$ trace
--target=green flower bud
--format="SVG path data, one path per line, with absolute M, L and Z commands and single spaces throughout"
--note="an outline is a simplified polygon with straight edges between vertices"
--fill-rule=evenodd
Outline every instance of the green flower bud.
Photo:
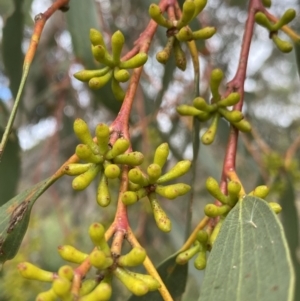
M 160 165 L 153 163 L 154 164 L 150 164 L 147 169 L 148 179 L 149 177 L 149 183 L 151 184 L 155 183 L 160 176 L 161 176 L 162 170 L 160 166 Z
M 185 54 L 181 47 L 180 42 L 176 39 L 175 38 L 174 44 L 174 48 L 175 61 L 176 65 L 180 70 L 185 71 L 187 63 Z
M 165 50 L 161 50 L 163 51 L 159 51 L 156 55 L 156 58 L 158 62 L 162 64 L 166 64 L 169 59 L 170 55 L 170 53 Z
M 102 35 L 101 32 L 93 28 L 91 28 L 90 31 L 90 40 L 93 46 L 101 45 L 102 46 L 106 49 L 106 46 Z
M 137 273 L 127 270 L 126 270 L 128 274 L 129 274 L 134 277 L 143 281 L 147 286 L 149 290 L 150 291 L 154 291 L 161 287 L 160 283 L 154 278 L 150 275 L 143 274 Z
M 108 148 L 109 139 L 110 135 L 110 131 L 108 126 L 105 124 L 101 123 L 97 125 L 95 133 L 96 133 L 97 140 L 100 154 L 103 155 L 107 152 Z
M 103 162 L 103 157 L 97 154 L 97 155 L 93 153 L 93 152 L 89 146 L 85 144 L 81 144 L 77 145 L 75 152 L 78 157 L 82 160 L 88 161 L 89 162 L 98 164 Z
M 119 164 L 123 164 L 132 166 L 136 166 L 142 164 L 144 157 L 142 153 L 138 152 L 130 152 L 132 153 L 123 154 L 119 155 L 113 159 L 114 163 Z
M 185 116 L 197 116 L 202 113 L 201 112 L 201 111 L 196 109 L 196 108 L 192 106 L 186 105 L 182 104 L 184 105 L 177 106 L 176 109 L 176 110 L 180 115 Z
M 55 294 L 59 297 L 64 300 L 68 297 L 70 297 L 71 286 L 71 282 L 68 280 L 64 278 L 58 278 L 53 281 L 53 283 L 52 288 Z
M 176 37 L 180 42 L 184 42 L 191 41 L 193 38 L 193 34 L 192 30 L 188 27 L 182 27 L 176 35 Z
M 140 296 L 144 295 L 149 291 L 148 287 L 145 282 L 131 275 L 124 269 L 120 267 L 117 267 L 113 272 L 114 276 L 116 276 L 127 288 L 127 289 L 135 295 Z
M 131 205 L 137 202 L 138 201 L 138 197 L 136 193 L 137 192 L 131 191 L 127 191 L 122 194 L 122 201 L 126 206 Z
M 213 97 L 214 101 L 217 102 L 220 100 L 220 95 L 218 90 L 224 75 L 222 70 L 220 69 L 214 69 L 211 74 L 210 81 L 210 87 Z
M 214 217 L 212 218 L 219 216 L 227 214 L 230 211 L 231 207 L 227 205 L 217 206 L 213 204 L 207 204 L 204 209 L 205 214 L 209 217 Z
M 272 3 L 272 1 L 270 0 L 262 0 L 262 3 L 264 7 L 269 8 L 271 7 Z
M 130 77 L 130 73 L 125 69 L 119 69 L 119 70 L 115 68 L 114 71 L 114 78 L 119 82 L 126 82 L 128 81 Z
M 249 122 L 244 119 L 242 119 L 242 120 L 236 123 L 232 123 L 232 125 L 238 129 L 243 132 L 250 132 L 251 130 L 251 126 Z
M 257 24 L 261 25 L 261 26 L 266 28 L 270 31 L 273 31 L 273 25 L 269 20 L 265 14 L 261 12 L 257 12 L 255 15 L 255 20 Z
M 52 282 L 54 278 L 54 273 L 43 270 L 28 262 L 23 262 L 19 264 L 18 265 L 18 269 L 23 278 L 48 282 Z
M 83 281 L 82 281 L 79 293 L 79 296 L 84 296 L 92 292 L 97 285 L 99 283 L 94 279 L 88 279 Z M 81 298 L 80 300 L 82 300 Z
M 199 252 L 200 248 L 200 245 L 197 241 L 196 244 L 189 249 L 179 254 L 176 258 L 176 263 L 182 265 L 186 264 L 193 256 Z
M 101 45 L 96 45 L 98 46 L 92 46 L 92 52 L 95 59 L 99 62 L 111 68 L 114 68 L 116 65 L 113 60 L 112 58 L 107 51 L 106 48 Z
M 120 69 L 132 69 L 140 67 L 146 63 L 148 58 L 148 56 L 146 53 L 140 52 L 131 58 L 127 60 L 122 62 L 122 60 L 118 65 Z
M 141 188 L 135 192 L 138 198 L 139 199 L 140 199 L 146 196 L 147 194 L 148 196 L 148 192 L 145 188 Z
M 231 93 L 225 98 L 217 102 L 217 106 L 222 107 L 232 106 L 238 103 L 240 99 L 240 94 L 236 92 L 232 92 L 234 93 Z
M 130 170 L 128 174 L 128 177 L 130 181 L 141 186 L 142 187 L 147 186 L 149 185 L 149 181 L 146 176 L 142 173 L 140 169 L 136 168 L 134 168 Z
M 268 203 L 271 208 L 272 209 L 274 213 L 279 214 L 282 210 L 282 206 L 281 208 L 280 204 L 274 202 L 270 202 Z
M 165 186 L 158 185 L 155 190 L 155 192 L 164 197 L 170 199 L 174 199 L 179 196 L 181 196 L 187 193 L 191 188 L 189 185 L 182 183 L 178 183 L 176 184 Z
M 71 266 L 65 265 L 61 267 L 60 267 L 58 271 L 58 275 L 62 278 L 64 278 L 70 281 L 72 281 L 74 274 L 73 268 Z
M 129 180 L 128 186 L 128 190 L 131 191 L 136 191 L 140 189 L 141 187 L 141 185 L 136 184 L 130 181 Z
M 112 52 L 113 61 L 115 65 L 118 65 L 120 61 L 120 58 L 123 46 L 124 46 L 125 40 L 124 35 L 118 30 L 113 34 L 111 38 Z
M 111 252 L 108 244 L 105 239 L 105 229 L 103 225 L 98 223 L 94 223 L 90 225 L 89 230 L 89 235 L 94 245 L 100 249 L 105 253 L 106 257 L 110 257 L 111 256 Z
M 165 174 L 160 177 L 156 182 L 159 184 L 166 183 L 164 182 L 170 181 L 179 177 L 185 174 L 189 171 L 191 165 L 191 161 L 187 160 L 182 160 L 184 161 L 180 161 L 172 168 Z
M 209 120 L 211 118 L 212 114 L 207 112 L 201 111 L 200 112 L 196 117 L 198 119 L 203 122 Z
M 194 0 L 195 6 L 195 10 L 194 14 L 193 19 L 198 16 L 198 15 L 205 7 L 207 3 L 207 0 Z
M 167 215 L 163 210 L 159 204 L 156 198 L 156 194 L 154 193 L 150 193 L 148 196 L 151 206 L 153 212 L 154 218 L 159 229 L 164 232 L 170 232 L 171 230 L 171 222 Z
M 104 171 L 105 176 L 109 179 L 114 179 L 118 178 L 121 172 L 121 171 L 118 165 L 114 164 L 110 164 L 108 165 L 107 165 Z
M 57 296 L 54 292 L 52 288 L 50 290 L 43 292 L 39 293 L 36 298 L 35 300 L 38 301 L 55 301 L 57 300 Z
M 83 70 L 76 73 L 73 76 L 77 79 L 84 82 L 88 82 L 91 78 L 97 77 L 101 77 L 108 73 L 110 69 L 109 67 L 104 67 L 104 68 L 97 70 Z
M 210 177 L 206 180 L 206 188 L 211 195 L 222 203 L 225 204 L 227 204 L 228 200 L 226 196 L 222 193 L 218 183 L 214 178 Z
M 162 169 L 165 164 L 167 160 L 169 153 L 169 147 L 167 143 L 162 143 L 164 144 L 159 145 L 156 149 L 154 157 L 153 163 L 158 164 Z
M 80 298 L 80 301 L 96 301 L 94 300 L 101 301 L 106 301 L 110 300 L 112 293 L 112 289 L 110 284 L 102 281 L 100 284 L 98 284 L 92 292 Z
M 93 89 L 98 89 L 102 88 L 105 84 L 107 84 L 110 79 L 112 78 L 113 72 L 114 71 L 109 71 L 109 72 L 104 75 L 105 76 L 98 77 L 94 77 L 89 80 L 89 87 Z
M 292 51 L 293 50 L 293 46 L 291 42 L 281 40 L 276 34 L 273 34 L 272 37 L 272 39 L 275 44 L 280 51 L 284 53 L 288 53 Z
M 158 5 L 152 3 L 150 6 L 148 11 L 151 18 L 158 24 L 162 26 L 167 28 L 171 28 L 173 27 L 173 23 L 169 20 L 165 18 L 162 14 L 162 12 Z
M 89 257 L 89 258 L 91 265 L 98 269 L 102 270 L 106 269 L 111 266 L 114 262 L 112 258 L 111 257 L 107 257 L 105 253 L 101 250 L 96 250 L 93 250 Z
M 220 118 L 220 114 L 219 113 L 215 113 L 213 116 L 211 124 L 205 133 L 202 135 L 201 140 L 203 144 L 208 145 L 212 143 L 214 141 L 216 134 L 218 126 L 219 118 Z
M 219 233 L 223 223 L 225 219 L 224 217 L 221 217 L 219 221 L 215 227 L 213 231 L 209 237 L 208 244 L 210 247 L 211 248 L 212 248 L 215 241 Z
M 80 264 L 81 263 L 88 257 L 88 254 L 82 252 L 70 245 L 63 245 L 65 246 L 60 246 L 58 247 L 58 251 L 61 257 L 65 260 L 71 262 Z
M 110 193 L 109 190 L 108 185 L 108 181 L 106 175 L 103 173 L 101 176 L 97 191 L 97 202 L 101 207 L 105 207 L 109 205 L 111 201 Z
M 202 250 L 204 251 L 200 251 L 197 256 L 194 262 L 194 265 L 196 269 L 201 270 L 205 269 L 206 265 L 206 250 Z
M 76 135 L 80 141 L 90 147 L 94 154 L 95 154 L 99 153 L 97 144 L 94 142 L 90 132 L 88 126 L 85 121 L 79 118 L 77 118 L 74 122 L 73 129 Z
M 276 31 L 280 29 L 285 25 L 286 25 L 292 21 L 296 16 L 296 11 L 293 9 L 287 9 L 276 24 L 273 25 L 273 31 Z
M 258 197 L 262 199 L 265 199 L 267 196 L 269 192 L 269 188 L 267 186 L 263 185 L 259 186 L 257 186 L 253 191 L 248 194 L 251 195 Z
M 76 163 L 70 163 L 64 167 L 64 173 L 68 175 L 73 176 L 81 174 L 87 171 L 93 164 L 91 163 L 84 164 Z
M 74 178 L 72 182 L 72 186 L 74 190 L 83 190 L 90 185 L 91 181 L 92 182 L 99 172 L 101 167 L 100 166 L 100 165 L 93 164 L 91 168 L 90 168 L 85 172 Z
M 114 78 L 112 78 L 111 84 L 111 88 L 114 95 L 117 101 L 118 101 L 122 102 L 124 99 L 126 94 L 125 92 L 120 85 L 120 83 Z
M 176 26 L 179 30 L 181 28 L 184 26 L 188 25 L 189 22 L 193 19 L 195 11 L 195 4 L 193 0 L 187 0 L 183 3 L 182 14 L 182 15 L 178 22 Z
M 204 243 L 205 245 L 208 239 L 208 233 L 204 230 L 199 230 L 197 234 L 197 239 L 200 243 L 204 245 Z
M 241 190 L 241 184 L 238 182 L 234 181 L 230 181 L 227 185 L 228 195 L 228 203 L 230 206 L 234 206 L 237 202 L 239 198 L 239 194 Z
M 230 111 L 228 109 L 224 108 L 219 108 L 218 111 L 223 117 L 231 123 L 235 123 L 241 121 L 244 117 L 243 113 L 239 111 L 236 110 Z
M 112 147 L 112 149 L 107 152 L 105 158 L 108 160 L 114 159 L 117 156 L 124 153 L 129 147 L 130 145 L 130 141 L 127 139 L 122 137 L 122 138 L 117 139 Z
M 212 113 L 216 111 L 218 108 L 217 104 L 207 104 L 205 100 L 201 97 L 198 97 L 193 100 L 193 106 L 197 109 L 201 111 L 204 111 L 208 113 Z
M 118 265 L 124 267 L 132 267 L 140 265 L 143 263 L 146 257 L 146 250 L 140 247 L 134 247 L 130 252 L 124 255 L 121 255 L 118 259 Z
M 216 32 L 216 28 L 214 27 L 206 27 L 199 30 L 192 32 L 192 39 L 195 40 L 201 39 L 203 40 L 211 38 Z

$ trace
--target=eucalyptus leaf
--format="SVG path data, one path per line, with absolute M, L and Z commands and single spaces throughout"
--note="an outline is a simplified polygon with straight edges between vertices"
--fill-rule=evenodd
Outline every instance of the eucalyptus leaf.
M 283 229 L 278 219 L 267 203 L 263 200 L 252 196 L 246 196 L 230 211 L 223 224 L 219 234 L 214 244 L 208 260 L 200 295 L 199 301 L 254 301 L 292 301 L 294 296 L 294 284 L 295 278 L 292 263 Z

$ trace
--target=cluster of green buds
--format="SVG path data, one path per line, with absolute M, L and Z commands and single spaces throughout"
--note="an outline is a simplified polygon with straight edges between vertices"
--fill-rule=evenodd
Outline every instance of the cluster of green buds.
M 110 133 L 109 127 L 105 124 L 101 123 L 97 125 L 95 132 L 97 139 L 97 144 L 93 139 L 86 122 L 79 118 L 74 121 L 74 132 L 82 144 L 77 145 L 75 153 L 80 159 L 85 161 L 88 163 L 72 163 L 65 166 L 65 174 L 72 176 L 76 176 L 71 184 L 74 190 L 83 190 L 92 182 L 99 173 L 101 174 L 97 192 L 97 201 L 99 205 L 104 207 L 109 205 L 111 199 L 108 187 L 108 179 L 115 179 L 119 177 L 121 172 L 119 165 L 126 164 L 124 165 L 135 166 L 139 165 L 143 162 L 144 158 L 143 154 L 139 152 L 126 152 L 130 146 L 129 140 L 122 137 L 116 140 L 114 144 L 110 147 L 109 145 Z
M 209 237 L 208 233 L 204 230 L 200 230 L 197 234 L 197 235 L 196 239 L 194 243 L 188 250 L 184 251 L 177 255 L 176 259 L 176 263 L 181 265 L 185 264 L 192 258 L 197 254 L 196 259 L 195 257 L 194 265 L 196 269 L 201 270 L 205 269 L 207 260 L 206 258 L 207 246 Z
M 95 29 L 90 29 L 90 38 L 93 56 L 98 62 L 104 65 L 103 68 L 96 70 L 83 70 L 74 74 L 74 77 L 79 80 L 84 82 L 88 82 L 90 88 L 94 89 L 98 89 L 104 86 L 111 78 L 111 88 L 117 100 L 121 101 L 125 98 L 125 93 L 119 83 L 127 82 L 130 78 L 130 74 L 127 69 L 131 69 L 139 67 L 145 64 L 148 58 L 147 54 L 142 52 L 135 55 L 131 58 L 125 61 L 121 61 L 121 54 L 125 41 L 124 35 L 120 31 L 116 31 L 111 38 L 111 44 L 112 54 L 109 53 L 101 32 Z
M 193 116 L 197 118 L 201 121 L 206 121 L 212 119 L 211 124 L 207 130 L 201 138 L 203 144 L 211 144 L 214 140 L 217 130 L 219 120 L 221 117 L 225 118 L 228 122 L 241 131 L 246 132 L 251 131 L 251 126 L 249 122 L 245 120 L 243 115 L 241 111 L 235 110 L 230 110 L 226 107 L 230 107 L 236 104 L 240 101 L 240 97 L 239 93 L 234 92 L 229 94 L 228 96 L 222 99 L 218 89 L 220 85 L 224 75 L 221 69 L 214 69 L 211 74 L 210 81 L 210 87 L 212 95 L 211 103 L 209 105 L 202 97 L 198 97 L 193 100 L 193 106 L 183 104 L 177 107 L 177 111 L 180 115 L 187 116 Z
M 109 246 L 105 239 L 105 230 L 102 224 L 94 223 L 89 227 L 89 234 L 92 241 L 95 246 L 94 250 L 89 254 L 84 253 L 73 247 L 68 245 L 59 247 L 58 251 L 61 257 L 65 260 L 72 263 L 80 264 L 84 261 L 88 261 L 90 265 L 97 270 L 96 278 L 82 279 L 78 301 L 105 301 L 111 299 L 112 290 L 111 283 L 113 276 L 118 279 L 134 294 L 138 296 L 144 295 L 149 291 L 157 290 L 160 286 L 160 283 L 150 275 L 136 273 L 127 269 L 129 267 L 133 267 L 141 265 L 144 261 L 146 257 L 146 252 L 143 248 L 137 247 L 133 247 L 127 254 L 121 255 L 112 254 Z M 73 300 L 72 287 L 75 271 L 71 266 L 67 265 L 61 267 L 56 273 L 43 270 L 27 262 L 18 265 L 19 271 L 24 278 L 48 282 L 52 282 L 52 286 L 48 291 L 40 293 L 35 300 L 40 301 L 54 301 L 58 299 L 65 301 L 69 301 Z
M 260 25 L 266 28 L 270 33 L 270 37 L 273 41 L 279 50 L 285 53 L 291 52 L 293 48 L 293 44 L 290 42 L 282 40 L 278 35 L 278 31 L 284 26 L 291 22 L 295 17 L 297 12 L 293 9 L 289 9 L 285 11 L 281 17 L 276 23 L 272 23 L 268 18 L 263 12 L 257 12 L 255 15 L 255 21 Z
M 138 168 L 133 168 L 129 171 L 128 176 L 129 180 L 128 191 L 124 192 L 122 196 L 123 204 L 130 205 L 136 202 L 140 199 L 147 196 L 150 202 L 153 213 L 157 226 L 161 231 L 168 232 L 171 230 L 171 221 L 160 205 L 157 199 L 157 194 L 165 198 L 172 200 L 187 193 L 192 188 L 188 185 L 183 183 L 179 183 L 168 185 L 161 185 L 167 182 L 178 178 L 188 172 L 188 171 L 192 163 L 188 160 L 179 161 L 174 167 L 164 174 L 162 174 L 162 170 L 167 160 L 169 153 L 169 147 L 167 143 L 164 143 L 157 147 L 155 153 L 153 163 L 148 166 L 146 175 Z
M 173 49 L 173 51 L 175 56 L 176 66 L 180 69 L 184 71 L 186 68 L 186 59 L 184 51 L 183 51 L 180 43 L 189 41 L 194 40 L 203 39 L 207 39 L 213 36 L 216 31 L 215 27 L 206 27 L 196 31 L 192 31 L 188 26 L 189 23 L 198 16 L 198 15 L 205 7 L 207 3 L 207 0 L 186 0 L 183 4 L 182 13 L 181 17 L 177 20 L 170 20 L 165 17 L 164 16 L 160 8 L 157 4 L 151 4 L 149 8 L 149 14 L 154 21 L 163 27 L 167 28 L 167 32 L 168 40 L 166 45 L 164 49 L 156 54 L 156 58 L 160 63 L 165 64 L 168 60 Z

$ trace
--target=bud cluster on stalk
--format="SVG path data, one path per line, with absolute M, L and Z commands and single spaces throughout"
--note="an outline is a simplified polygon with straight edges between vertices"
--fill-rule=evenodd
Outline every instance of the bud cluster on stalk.
M 222 99 L 218 89 L 220 85 L 224 75 L 221 69 L 214 69 L 211 74 L 210 81 L 210 87 L 212 95 L 211 103 L 207 103 L 202 97 L 196 97 L 193 101 L 193 105 L 180 105 L 176 108 L 178 113 L 183 116 L 193 116 L 203 122 L 212 119 L 211 124 L 207 130 L 202 136 L 201 139 L 202 143 L 207 145 L 212 143 L 215 138 L 218 126 L 219 120 L 222 117 L 228 121 L 232 125 L 241 131 L 246 132 L 251 131 L 251 126 L 249 122 L 245 120 L 242 112 L 237 110 L 230 110 L 227 108 L 236 105 L 240 101 L 240 97 L 239 93 L 235 92 L 230 93 L 228 96 Z
M 191 164 L 189 160 L 180 161 L 167 172 L 162 175 L 162 170 L 167 160 L 169 153 L 169 147 L 167 143 L 163 143 L 156 148 L 153 163 L 148 166 L 146 174 L 144 173 L 138 168 L 133 168 L 128 172 L 129 184 L 128 191 L 124 192 L 122 196 L 122 200 L 124 204 L 129 205 L 133 204 L 142 198 L 147 196 L 148 198 L 153 212 L 154 218 L 159 229 L 165 232 L 169 232 L 171 229 L 171 221 L 160 205 L 157 199 L 157 194 L 165 198 L 172 200 L 187 193 L 191 188 L 190 186 L 184 183 L 179 183 L 168 185 L 163 185 L 167 182 L 176 179 L 185 174 L 189 171 Z
M 183 4 L 182 11 L 182 15 L 176 20 L 170 20 L 166 18 L 158 5 L 154 3 L 150 5 L 149 10 L 149 14 L 152 19 L 158 24 L 166 28 L 167 28 L 167 32 L 168 40 L 166 45 L 163 50 L 158 52 L 156 56 L 157 60 L 164 65 L 169 60 L 172 50 L 175 57 L 176 66 L 180 69 L 184 71 L 186 68 L 186 57 L 181 45 L 182 42 L 187 42 L 193 40 L 203 39 L 207 39 L 213 36 L 216 31 L 216 27 L 207 27 L 200 29 L 196 31 L 192 31 L 188 25 L 191 21 L 197 17 L 200 12 L 204 9 L 207 3 L 207 0 L 186 0 Z
M 274 23 L 268 19 L 267 15 L 262 12 L 257 12 L 255 15 L 255 22 L 270 31 L 270 37 L 274 43 L 281 52 L 286 53 L 291 52 L 293 48 L 293 44 L 290 42 L 282 40 L 278 35 L 278 31 L 282 29 L 282 27 L 290 23 L 296 16 L 296 11 L 293 9 L 287 9 L 278 21 Z
M 111 86 L 113 93 L 117 100 L 121 101 L 125 98 L 125 93 L 119 83 L 127 82 L 130 78 L 130 74 L 127 69 L 133 69 L 141 66 L 145 64 L 148 58 L 147 54 L 142 52 L 135 55 L 131 58 L 125 61 L 121 61 L 121 54 L 125 41 L 124 35 L 120 31 L 116 31 L 111 38 L 111 48 L 112 54 L 109 53 L 101 32 L 95 29 L 90 29 L 90 37 L 92 52 L 95 60 L 104 65 L 103 68 L 96 70 L 83 70 L 74 74 L 74 77 L 79 80 L 84 82 L 88 82 L 90 88 L 94 89 L 98 89 L 102 87 L 111 79 Z
M 108 187 L 108 180 L 119 178 L 121 171 L 119 165 L 124 165 L 135 166 L 139 165 L 143 162 L 144 158 L 143 154 L 139 152 L 126 152 L 130 146 L 129 140 L 122 137 L 116 140 L 112 146 L 109 146 L 110 132 L 109 127 L 105 124 L 101 123 L 97 125 L 95 132 L 97 138 L 97 142 L 94 141 L 87 125 L 85 121 L 79 118 L 74 121 L 74 132 L 82 144 L 77 145 L 75 152 L 80 159 L 85 161 L 88 163 L 71 163 L 65 166 L 64 170 L 65 174 L 72 176 L 76 176 L 72 183 L 73 190 L 84 190 L 100 173 L 100 179 L 97 191 L 97 201 L 99 205 L 103 207 L 108 206 L 111 200 L 110 193 Z

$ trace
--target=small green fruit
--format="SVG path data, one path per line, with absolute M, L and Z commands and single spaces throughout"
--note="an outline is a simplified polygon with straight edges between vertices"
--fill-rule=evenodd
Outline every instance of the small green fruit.
M 196 269 L 201 270 L 205 269 L 207 260 L 206 259 L 206 250 L 202 250 L 204 251 L 200 251 L 197 256 L 194 262 L 194 265 Z
M 208 235 L 207 231 L 203 230 L 199 230 L 197 234 L 197 240 L 202 244 L 206 244 L 206 243 L 208 239 Z
M 104 171 L 105 176 L 109 179 L 114 179 L 118 178 L 121 172 L 121 171 L 118 165 L 114 164 L 110 164 L 108 165 L 107 165 Z
M 126 82 L 128 81 L 130 77 L 130 73 L 125 69 L 121 69 L 119 70 L 115 69 L 114 72 L 114 78 L 119 82 Z
M 131 191 L 127 191 L 123 193 L 122 197 L 122 201 L 126 206 L 131 205 L 137 202 L 138 201 L 138 197 L 136 193 L 137 192 Z

